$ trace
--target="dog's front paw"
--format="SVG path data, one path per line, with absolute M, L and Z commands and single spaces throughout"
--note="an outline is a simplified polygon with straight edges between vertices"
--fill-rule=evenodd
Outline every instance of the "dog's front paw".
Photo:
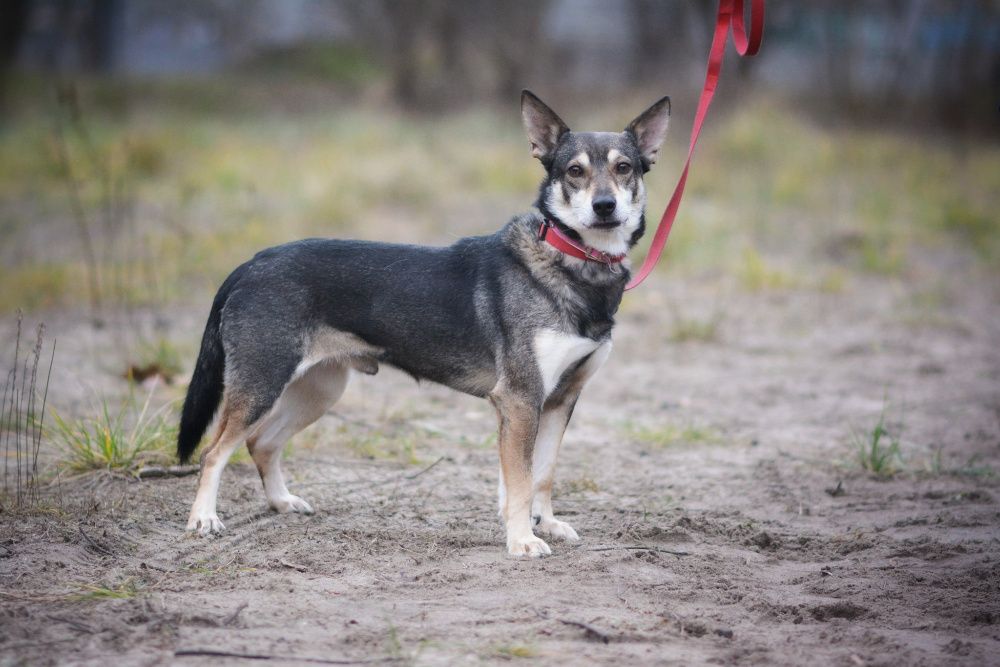
M 524 538 L 508 540 L 508 554 L 517 558 L 538 558 L 547 555 L 551 555 L 551 549 L 543 540 L 533 535 Z
M 547 520 L 541 520 L 535 527 L 535 531 L 548 535 L 553 538 L 560 539 L 572 542 L 579 541 L 580 537 L 570 524 L 554 518 Z
M 303 499 L 297 496 L 289 494 L 287 496 L 271 501 L 272 508 L 279 513 L 300 513 L 310 515 L 315 512 L 309 503 Z
M 213 534 L 217 534 L 221 533 L 225 530 L 225 526 L 215 513 L 198 513 L 192 512 L 185 530 L 190 532 L 194 532 L 203 537 Z

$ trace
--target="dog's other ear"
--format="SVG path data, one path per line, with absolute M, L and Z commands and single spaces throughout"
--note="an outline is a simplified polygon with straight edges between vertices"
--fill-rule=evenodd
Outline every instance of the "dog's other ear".
M 667 133 L 671 107 L 669 97 L 663 97 L 632 121 L 627 127 L 625 131 L 634 135 L 643 160 L 643 165 L 646 170 L 655 163 L 661 146 Z
M 521 97 L 521 108 L 522 120 L 531 145 L 532 155 L 545 163 L 551 156 L 559 140 L 569 129 L 562 119 L 536 96 L 528 90 L 523 90 Z

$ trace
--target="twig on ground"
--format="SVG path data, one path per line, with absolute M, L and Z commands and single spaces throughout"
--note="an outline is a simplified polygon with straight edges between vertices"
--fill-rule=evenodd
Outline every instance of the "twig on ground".
M 64 601 L 73 592 L 57 593 L 31 594 L 25 594 L 14 592 L 8 592 L 0 590 L 0 598 L 15 600 L 21 602 L 41 602 L 46 603 L 51 602 Z M 5 646 L 4 648 L 10 648 Z
M 349 665 L 360 664 L 371 664 L 400 661 L 400 659 L 391 657 L 353 660 L 349 659 L 331 659 L 303 656 L 256 654 L 232 652 L 213 650 L 189 649 L 179 649 L 174 652 L 175 657 L 191 656 L 214 657 L 227 657 L 251 660 L 277 660 L 295 662 L 303 662 L 325 664 Z
M 370 480 L 364 479 L 346 482 L 340 481 L 308 482 L 297 485 L 300 487 L 323 486 L 336 485 L 342 489 L 370 489 L 391 484 L 399 484 L 400 482 L 411 481 L 424 474 L 444 460 L 448 460 L 449 456 L 441 456 L 429 465 L 422 469 L 414 473 L 410 473 L 393 475 L 387 478 L 378 480 Z
M 147 466 L 139 469 L 135 474 L 138 479 L 144 479 L 170 477 L 182 477 L 197 474 L 200 470 L 200 465 L 196 464 L 192 465 L 154 466 Z
M 77 630 L 86 634 L 95 634 L 95 629 L 90 626 L 76 620 L 54 615 L 49 615 L 45 617 L 52 621 L 64 623 Z
M 829 464 L 828 460 L 812 457 L 805 457 L 787 452 L 779 449 L 777 450 L 777 454 L 782 457 L 795 461 L 809 464 L 811 465 L 824 466 Z
M 307 572 L 307 568 L 304 566 L 290 562 L 284 559 L 279 559 L 278 561 L 280 565 L 301 572 Z
M 584 630 L 584 634 L 586 638 L 598 641 L 607 644 L 611 641 L 611 635 L 608 633 L 592 625 L 582 622 L 564 619 L 556 619 L 560 622 L 567 625 L 580 628 Z
M 176 571 L 174 570 L 168 569 L 160 566 L 142 561 L 139 566 L 140 569 L 150 569 L 158 571 L 164 573 L 170 573 Z
M 84 532 L 82 525 L 79 526 L 79 531 L 89 545 L 96 550 L 101 553 L 108 556 L 113 556 L 112 552 L 102 545 L 93 540 L 93 539 Z
M 441 456 L 436 460 L 432 463 L 421 470 L 413 474 L 405 475 L 405 479 L 411 480 L 416 478 L 430 470 L 447 457 Z
M 241 612 L 249 606 L 249 602 L 243 602 L 230 614 L 221 622 L 221 626 L 228 626 L 235 622 L 239 616 Z
M 365 428 L 369 430 L 374 430 L 378 428 L 377 426 L 369 422 L 360 419 L 349 417 L 333 410 L 328 410 L 324 415 L 331 416 L 344 422 Z
M 587 551 L 592 551 L 596 552 L 618 550 L 642 550 L 669 554 L 679 557 L 691 555 L 689 552 L 668 550 L 656 547 L 641 545 L 618 545 L 616 546 L 608 546 L 588 548 Z
M 39 647 L 62 643 L 79 641 L 79 637 L 69 637 L 69 638 L 49 640 L 50 641 L 33 642 L 29 642 L 17 644 L 7 645 L 4 646 L 5 651 L 11 651 L 15 649 Z

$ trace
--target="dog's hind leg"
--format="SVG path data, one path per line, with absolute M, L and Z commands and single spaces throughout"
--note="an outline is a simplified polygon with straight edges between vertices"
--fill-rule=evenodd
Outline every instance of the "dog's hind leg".
M 202 536 L 223 531 L 225 527 L 217 515 L 216 502 L 222 472 L 232 453 L 244 438 L 246 430 L 245 411 L 234 406 L 228 398 L 224 398 L 223 407 L 214 439 L 201 455 L 201 468 L 198 491 L 189 516 L 187 531 L 196 531 Z
M 578 534 L 568 523 L 555 518 L 551 498 L 556 461 L 565 430 L 572 415 L 577 400 L 585 384 L 604 363 L 612 347 L 609 341 L 596 350 L 582 362 L 572 375 L 568 377 L 544 405 L 533 452 L 533 491 L 532 514 L 537 532 L 570 541 L 580 540 Z
M 248 439 L 247 444 L 262 480 L 266 496 L 271 507 L 280 513 L 297 512 L 312 515 L 313 509 L 309 503 L 288 491 L 283 478 L 280 462 L 283 446 L 291 437 L 317 420 L 342 395 L 348 379 L 348 367 L 329 361 L 322 361 L 307 368 L 304 372 L 300 371 L 286 387 L 272 409 L 263 419 Z

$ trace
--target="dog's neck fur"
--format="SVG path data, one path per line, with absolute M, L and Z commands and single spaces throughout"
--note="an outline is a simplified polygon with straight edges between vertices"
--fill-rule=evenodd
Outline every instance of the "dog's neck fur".
M 545 215 L 540 209 L 514 218 L 500 233 L 504 243 L 515 255 L 524 266 L 573 319 L 566 324 L 581 335 L 597 339 L 609 333 L 629 275 L 629 263 L 627 258 L 620 263 L 611 265 L 577 258 L 565 254 L 538 238 L 538 231 Z M 580 237 L 554 219 L 549 218 L 575 239 Z

